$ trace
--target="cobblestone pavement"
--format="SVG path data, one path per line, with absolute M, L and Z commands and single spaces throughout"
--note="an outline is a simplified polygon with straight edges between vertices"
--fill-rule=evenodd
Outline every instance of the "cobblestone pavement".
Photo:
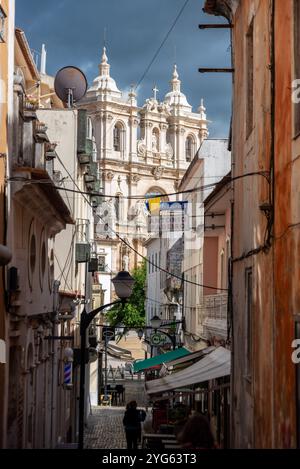
M 126 448 L 126 441 L 125 434 L 122 422 L 125 410 L 125 405 L 121 407 L 92 407 L 92 413 L 88 420 L 88 425 L 85 431 L 85 448 L 90 449 L 122 449 Z M 131 380 L 119 381 L 116 382 L 125 385 L 125 389 L 126 402 L 132 400 L 136 400 L 139 408 L 145 407 L 147 400 L 144 391 L 144 381 L 135 379 Z

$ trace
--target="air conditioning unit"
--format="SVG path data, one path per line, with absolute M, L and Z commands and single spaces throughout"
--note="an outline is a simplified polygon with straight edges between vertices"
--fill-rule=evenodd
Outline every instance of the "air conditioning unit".
M 75 255 L 75 259 L 77 263 L 82 263 L 89 262 L 90 260 L 91 252 L 91 248 L 90 244 L 86 243 L 76 243 Z

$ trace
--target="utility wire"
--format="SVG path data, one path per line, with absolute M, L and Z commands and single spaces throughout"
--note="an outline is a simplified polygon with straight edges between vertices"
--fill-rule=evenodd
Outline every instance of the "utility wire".
M 178 195 L 189 194 L 206 190 L 211 189 L 217 186 L 222 180 L 216 181 L 216 182 L 181 191 L 170 193 L 153 195 L 149 196 L 144 195 L 128 196 L 109 195 L 91 191 L 90 192 L 81 190 L 75 182 L 73 178 L 72 181 L 74 183 L 78 190 L 65 188 L 60 186 L 53 186 L 58 190 L 80 194 L 84 196 L 86 195 L 91 197 L 95 196 L 104 198 L 108 199 L 139 200 L 150 200 L 156 197 L 169 197 Z M 226 180 L 226 185 L 246 177 L 249 177 L 259 175 L 265 178 L 269 182 L 268 172 L 264 171 L 257 172 L 253 172 L 233 177 L 225 177 L 222 179 Z M 30 184 L 53 184 L 53 181 L 38 180 L 32 181 L 27 178 L 18 177 L 14 177 L 6 180 L 8 182 L 22 182 Z M 60 158 L 58 157 L 61 164 L 63 164 Z M 63 165 L 65 169 L 69 174 L 64 165 Z
M 176 17 L 171 26 L 160 45 L 159 46 L 150 62 L 143 73 L 137 84 L 133 87 L 133 91 L 136 91 L 143 81 L 147 75 L 150 69 L 160 52 L 174 28 L 180 18 L 190 0 L 186 0 Z M 104 135 L 105 138 L 107 134 L 106 133 L 111 132 L 112 128 L 115 124 L 113 121 L 110 126 L 106 131 Z M 126 111 L 126 110 L 128 106 L 128 102 L 124 104 L 122 109 L 121 107 L 121 111 Z
M 152 59 L 137 84 L 135 88 L 137 89 L 140 85 L 146 76 L 157 57 L 162 48 L 163 47 L 174 28 L 180 18 L 190 0 L 186 0 L 176 17 L 173 23 L 168 31 L 159 47 L 155 53 Z
M 99 217 L 105 224 L 112 233 L 124 244 L 132 251 L 149 264 L 153 266 L 162 272 L 187 284 L 190 284 L 204 288 L 217 291 L 228 291 L 228 289 L 219 288 L 197 283 L 190 280 L 184 279 L 181 277 L 171 273 L 167 270 L 156 264 L 144 256 L 132 246 L 124 239 L 107 223 L 103 219 L 99 214 Z M 234 177 L 235 178 L 228 178 L 228 183 L 242 178 L 256 175 L 260 175 L 266 178 L 268 182 L 270 182 L 269 173 L 265 171 L 258 172 L 254 172 Z M 59 156 L 58 157 L 59 161 L 77 188 L 79 192 L 84 198 L 87 203 L 93 208 L 92 204 L 90 202 L 85 195 L 85 194 L 79 187 L 64 164 Z M 67 189 L 59 188 L 62 190 L 66 190 Z M 89 192 L 88 195 L 92 195 Z

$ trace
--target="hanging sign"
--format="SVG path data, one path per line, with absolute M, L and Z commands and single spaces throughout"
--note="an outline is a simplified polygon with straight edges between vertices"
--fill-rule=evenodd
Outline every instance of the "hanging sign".
M 153 346 L 161 346 L 168 342 L 168 337 L 164 335 L 157 332 L 151 334 L 150 339 L 150 344 Z

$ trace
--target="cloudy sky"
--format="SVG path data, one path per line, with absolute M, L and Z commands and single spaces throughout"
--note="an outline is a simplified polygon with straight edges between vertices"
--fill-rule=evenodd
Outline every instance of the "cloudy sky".
M 97 76 L 105 29 L 108 58 L 111 65 L 111 74 L 121 90 L 128 90 L 131 84 L 139 83 L 154 56 L 186 0 L 55 0 L 16 0 L 16 25 L 25 31 L 27 38 L 32 49 L 39 52 L 44 42 L 47 50 L 47 73 L 53 75 L 62 67 L 68 65 L 76 65 L 86 73 L 89 83 Z M 183 90 L 195 112 L 203 96 L 206 105 L 208 118 L 211 122 L 210 127 L 210 137 L 228 137 L 231 107 L 231 74 L 199 74 L 198 67 L 219 67 L 230 66 L 230 38 L 227 30 L 199 30 L 198 23 L 224 22 L 222 19 L 206 15 L 201 11 L 205 0 L 189 0 L 177 23 L 139 87 L 138 101 L 141 106 L 145 99 L 151 96 L 154 83 L 159 87 L 159 99 L 162 100 L 168 91 L 174 62 L 177 63 Z

